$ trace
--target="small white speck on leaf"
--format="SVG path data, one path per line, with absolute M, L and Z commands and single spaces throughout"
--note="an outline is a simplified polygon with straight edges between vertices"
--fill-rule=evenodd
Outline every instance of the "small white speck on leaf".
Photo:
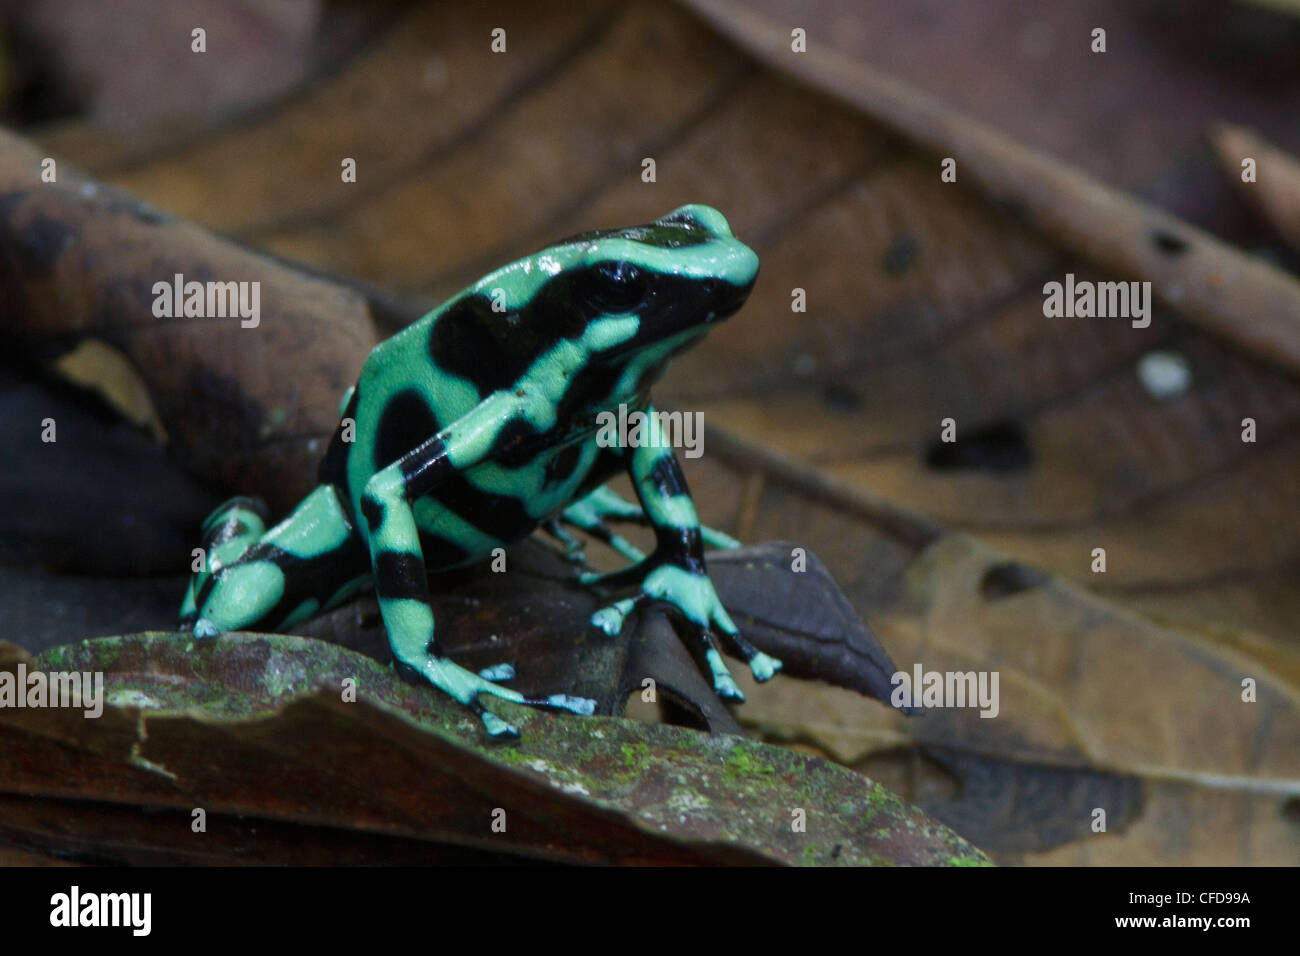
M 1167 351 L 1152 351 L 1141 357 L 1137 365 L 1137 374 L 1140 382 L 1147 393 L 1158 400 L 1166 400 L 1184 394 L 1189 390 L 1192 380 L 1192 372 L 1190 363 L 1186 357 L 1179 353 Z

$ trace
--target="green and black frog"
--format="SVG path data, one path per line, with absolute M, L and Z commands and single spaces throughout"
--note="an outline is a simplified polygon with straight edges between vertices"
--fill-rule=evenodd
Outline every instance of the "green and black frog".
M 475 674 L 446 658 L 437 639 L 426 573 L 475 563 L 545 526 L 576 550 L 576 540 L 560 524 L 580 528 L 609 543 L 633 563 L 611 574 L 582 576 L 591 585 L 638 590 L 592 615 L 592 623 L 613 636 L 635 606 L 653 599 L 674 607 L 709 666 L 715 691 L 725 699 L 744 699 L 714 646 L 713 635 L 748 663 L 756 680 L 769 680 L 782 664 L 745 641 L 723 607 L 707 574 L 703 547 L 735 547 L 736 541 L 700 525 L 679 465 L 648 396 L 670 360 L 740 308 L 754 287 L 759 260 L 712 207 L 688 204 L 647 225 L 579 234 L 496 270 L 373 349 L 341 404 L 339 425 L 319 470 L 319 484 L 284 521 L 267 531 L 260 502 L 236 497 L 217 508 L 202 527 L 206 566 L 191 581 L 181 609 L 181 627 L 203 640 L 234 629 L 285 629 L 373 584 L 396 664 L 405 675 L 422 677 L 475 712 L 492 737 L 515 737 L 515 729 L 481 705 L 479 694 L 585 714 L 594 711 L 592 700 L 562 695 L 534 700 L 487 679 L 510 669 Z M 647 436 L 629 448 L 597 441 L 598 417 L 621 406 L 646 412 Z M 609 529 L 604 519 L 649 523 L 657 543 L 648 556 Z M 630 476 L 641 507 L 623 500 L 602 485 L 624 469 Z

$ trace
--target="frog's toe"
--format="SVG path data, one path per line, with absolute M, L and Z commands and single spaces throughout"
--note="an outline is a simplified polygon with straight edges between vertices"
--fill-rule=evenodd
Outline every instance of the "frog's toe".
M 752 675 L 757 682 L 765 682 L 771 679 L 783 666 L 780 660 L 760 652 L 755 652 L 748 662 Z
M 761 652 L 736 630 L 728 617 L 725 626 L 719 628 L 721 639 L 731 652 L 746 661 L 755 680 L 761 683 L 772 679 L 783 667 L 781 660 Z
M 484 680 L 491 682 L 502 682 L 512 680 L 516 677 L 516 672 L 514 666 L 506 661 L 480 670 L 477 675 Z
M 738 703 L 745 703 L 745 696 L 733 679 L 729 674 L 714 674 L 713 679 L 713 688 L 716 695 L 723 700 Z
M 617 636 L 621 631 L 626 617 L 636 607 L 648 599 L 647 595 L 641 594 L 634 597 L 618 601 L 595 612 L 590 619 L 590 623 L 610 636 Z
M 204 618 L 198 618 L 195 622 L 193 628 L 193 634 L 196 639 L 202 641 L 215 639 L 222 632 L 211 620 Z
M 486 731 L 491 739 L 498 741 L 511 741 L 520 739 L 520 735 L 517 729 L 490 712 L 485 710 L 481 716 Z
M 729 672 L 716 649 L 710 648 L 706 654 L 706 659 L 710 669 L 713 682 L 714 691 L 721 699 L 742 703 L 745 699 L 744 695 Z
M 730 675 L 720 676 L 714 676 L 714 692 L 721 699 L 738 703 L 745 703 L 744 695 Z
M 529 700 L 524 702 L 536 706 L 540 706 L 567 711 L 578 715 L 587 716 L 594 714 L 597 703 L 595 699 L 562 694 L 555 694 L 539 700 Z
M 466 706 L 478 716 L 490 738 L 495 741 L 506 741 L 519 740 L 520 734 L 516 728 L 488 710 L 476 701 L 472 701 Z
M 621 630 L 625 616 L 616 606 L 604 607 L 593 614 L 590 619 L 591 624 L 603 631 L 610 636 L 616 636 Z

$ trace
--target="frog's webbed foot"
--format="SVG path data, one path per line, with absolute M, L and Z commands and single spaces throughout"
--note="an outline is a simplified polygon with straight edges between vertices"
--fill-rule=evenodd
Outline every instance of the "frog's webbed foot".
M 626 569 L 603 575 L 582 575 L 583 584 L 613 587 L 639 582 L 640 592 L 633 597 L 618 601 L 594 612 L 590 623 L 612 636 L 619 633 L 628 614 L 637 607 L 650 600 L 664 601 L 675 609 L 688 630 L 691 642 L 703 652 L 712 679 L 714 691 L 723 699 L 743 702 L 744 696 L 725 665 L 714 641 L 715 633 L 733 654 L 747 661 L 754 679 L 762 683 L 772 678 L 782 666 L 779 660 L 761 652 L 741 636 L 718 597 L 708 575 L 665 561 L 657 562 L 652 558 Z
M 644 561 L 647 555 L 608 526 L 606 519 L 648 526 L 652 522 L 639 505 L 627 501 L 605 486 L 600 486 L 583 498 L 563 509 L 558 520 L 550 523 L 546 529 L 566 546 L 566 558 L 575 563 L 583 563 L 583 551 L 581 543 L 569 532 L 560 526 L 560 522 L 581 530 L 601 541 L 633 563 Z M 700 525 L 700 536 L 705 546 L 716 549 L 733 549 L 741 546 L 740 542 L 720 531 Z
M 480 719 L 490 737 L 497 740 L 511 740 L 520 737 L 517 729 L 486 708 L 478 699 L 480 695 L 494 696 L 504 700 L 540 708 L 565 711 L 586 716 L 595 713 L 596 700 L 561 694 L 550 695 L 543 698 L 529 698 L 518 691 L 501 686 L 494 681 L 512 679 L 515 675 L 512 665 L 498 665 L 476 674 L 447 658 L 429 655 L 419 668 L 398 659 L 398 671 L 408 679 L 431 683 L 459 702 Z

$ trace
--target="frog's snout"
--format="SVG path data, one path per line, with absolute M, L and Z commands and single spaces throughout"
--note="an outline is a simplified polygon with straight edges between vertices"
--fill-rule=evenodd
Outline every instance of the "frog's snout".
M 713 282 L 713 306 L 708 319 L 710 324 L 723 321 L 736 313 L 743 307 L 754 287 L 757 276 L 757 260 L 748 280 L 742 284 L 720 281 Z
M 684 225 L 701 229 L 718 238 L 731 238 L 733 234 L 728 222 L 721 212 L 710 206 L 699 204 L 688 204 L 679 207 L 657 221 L 662 224 Z

